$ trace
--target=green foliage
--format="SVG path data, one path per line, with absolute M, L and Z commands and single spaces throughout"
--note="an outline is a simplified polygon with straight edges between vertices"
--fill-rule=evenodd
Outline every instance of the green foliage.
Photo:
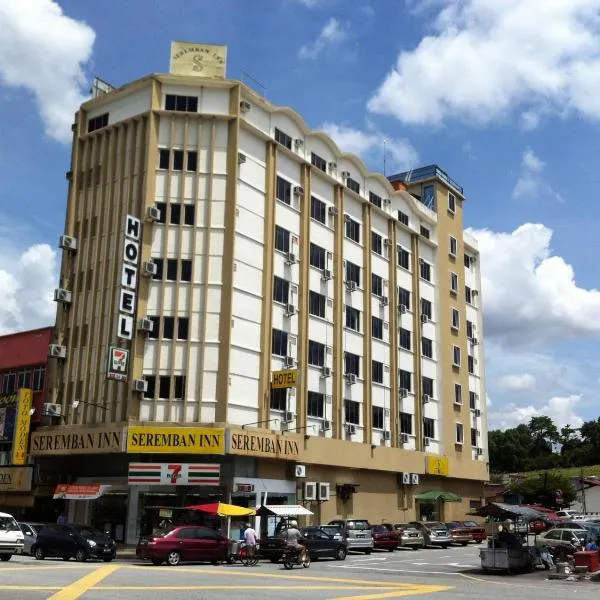
M 519 482 L 512 484 L 509 488 L 511 492 L 519 494 L 523 497 L 523 502 L 527 504 L 540 504 L 546 507 L 555 509 L 559 508 L 556 503 L 556 491 L 561 489 L 565 507 L 570 504 L 576 499 L 576 493 L 575 489 L 567 477 L 556 472 L 544 472 L 537 475 L 529 477 Z

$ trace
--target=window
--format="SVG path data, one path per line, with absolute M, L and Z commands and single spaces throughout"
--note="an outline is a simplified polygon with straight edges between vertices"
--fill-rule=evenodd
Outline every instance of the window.
M 182 340 L 187 340 L 189 335 L 189 317 L 178 317 L 178 326 L 177 339 Z
M 327 171 L 327 161 L 318 155 L 313 152 L 311 152 L 311 164 L 313 165 L 322 171 L 325 172 Z
M 195 206 L 192 204 L 184 204 L 184 225 L 195 225 Z
M 346 215 L 345 218 L 345 233 L 346 237 L 360 244 L 360 224 L 356 221 Z
M 346 261 L 346 282 L 355 281 L 356 285 L 360 287 L 360 267 L 349 261 Z
M 372 360 L 372 382 L 383 384 L 383 363 L 378 361 Z
M 191 282 L 192 278 L 192 260 L 188 259 L 182 259 L 181 262 L 181 281 L 186 282 Z
M 30 379 L 31 381 L 31 370 L 23 370 L 18 372 L 18 388 L 30 388 L 31 386 Z M 87 334 L 85 335 L 82 334 L 82 339 L 87 342 Z M 86 332 L 88 326 L 84 324 L 84 332 Z
M 412 389 L 412 373 L 404 370 L 399 370 L 399 389 L 406 389 L 409 393 Z
M 355 331 L 360 332 L 360 311 L 350 306 L 346 306 L 346 327 Z
M 473 447 L 477 447 L 478 445 L 478 433 L 479 433 L 477 429 L 471 429 L 471 444 Z
M 462 404 L 462 388 L 461 384 L 454 383 L 454 403 L 458 404 Z
M 147 388 L 144 394 L 144 398 L 148 398 L 152 399 L 155 397 L 156 383 L 156 376 L 152 375 L 145 375 L 144 378 L 147 384 Z
M 163 339 L 173 339 L 174 335 L 175 317 L 163 317 Z
M 36 367 L 33 372 L 33 391 L 39 391 L 44 388 L 45 374 L 45 367 Z
M 464 256 L 464 263 L 465 267 L 470 269 L 472 262 L 473 262 L 473 258 L 465 253 Z
M 449 240 L 449 253 L 452 257 L 456 257 L 457 251 L 457 239 L 450 235 Z
M 158 280 L 162 280 L 163 276 L 163 259 L 159 258 L 153 258 L 151 259 L 156 266 L 156 273 L 153 275 L 153 279 Z
M 448 195 L 448 211 L 453 214 L 455 213 L 456 209 L 456 200 L 455 195 L 449 192 Z
M 463 444 L 464 432 L 462 423 L 456 423 L 456 440 L 455 440 L 457 444 Z
M 167 275 L 166 277 L 167 281 L 177 281 L 177 273 L 178 261 L 175 259 L 167 259 Z
M 360 375 L 360 356 L 353 354 L 349 352 L 345 352 L 344 356 L 345 368 L 344 374 L 353 374 L 359 377 Z
M 196 530 L 192 528 L 188 528 L 186 529 L 182 529 L 178 531 L 176 535 L 177 539 L 196 539 Z
M 372 294 L 379 297 L 383 296 L 383 278 L 378 275 L 372 273 Z
M 274 276 L 273 300 L 276 302 L 286 304 L 288 303 L 289 293 L 289 282 L 281 278 Z
M 274 328 L 272 331 L 272 354 L 279 356 L 287 356 L 288 342 L 288 333 Z
M 383 255 L 383 251 L 382 236 L 373 231 L 371 233 L 371 250 L 379 255 Z
M 421 298 L 420 301 L 421 315 L 423 315 L 427 316 L 430 321 L 432 318 L 432 305 L 431 301 Z
M 403 349 L 410 350 L 411 348 L 411 333 L 410 331 L 403 328 L 400 328 L 400 347 L 405 348 Z
M 276 188 L 276 195 L 277 199 L 291 206 L 291 183 L 282 178 L 277 175 Z
M 170 151 L 167 149 L 162 148 L 160 149 L 159 150 L 159 168 L 162 169 L 167 169 L 169 168 L 170 160 Z
M 287 389 L 284 388 L 280 389 L 273 389 L 272 387 L 270 397 L 270 410 L 287 411 Z
M 400 433 L 409 434 L 410 436 L 413 432 L 413 429 L 412 425 L 413 421 L 413 417 L 410 413 L 400 412 Z
M 355 424 L 360 424 L 360 405 L 357 401 L 347 400 L 344 400 L 344 404 L 345 422 Z
M 423 226 L 420 226 L 420 235 L 425 238 L 428 239 L 430 239 L 430 230 L 427 228 Z
M 430 418 L 423 418 L 423 429 L 424 437 L 435 439 L 435 423 L 434 419 Z
M 182 171 L 184 162 L 184 150 L 173 150 L 173 170 L 178 171 Z
M 474 357 L 469 355 L 468 358 L 468 371 L 470 374 L 474 374 Z
M 458 290 L 458 277 L 456 273 L 450 273 L 450 289 L 451 293 L 456 294 L 457 294 Z
M 149 320 L 153 322 L 153 327 L 151 332 L 149 332 L 148 337 L 151 339 L 158 339 L 159 335 L 160 325 L 160 317 L 158 316 L 148 316 Z
M 460 347 L 456 346 L 453 346 L 453 366 L 460 366 L 461 362 L 461 352 Z
M 369 192 L 369 202 L 379 208 L 383 207 L 382 206 L 382 198 L 376 194 L 372 192 Z
M 433 379 L 426 377 L 422 376 L 422 394 L 427 395 L 431 398 L 435 397 L 434 396 L 434 386 Z
M 311 218 L 312 218 L 324 224 L 326 223 L 326 207 L 325 203 L 311 195 Z
M 274 134 L 275 141 L 279 143 L 287 148 L 291 150 L 292 146 L 292 137 L 275 127 L 275 136 Z
M 315 366 L 325 366 L 325 345 L 321 343 L 315 341 L 309 340 L 308 351 L 308 364 Z
M 88 119 L 88 134 L 94 131 L 107 126 L 108 124 L 108 120 L 109 114 L 105 113 L 94 118 Z
M 356 181 L 349 177 L 346 180 L 346 185 L 349 189 L 358 194 L 360 193 L 360 184 Z
M 290 249 L 290 232 L 279 226 L 275 226 L 275 249 L 276 249 L 285 253 L 288 253 Z
M 172 203 L 174 204 L 170 204 L 170 220 L 171 224 L 180 224 L 181 218 L 181 206 L 180 204 Z
M 457 330 L 459 329 L 460 321 L 460 314 L 458 310 L 459 309 L 453 308 L 451 310 L 451 325 L 452 329 Z
M 325 296 L 313 291 L 309 291 L 309 314 L 320 317 L 325 319 L 325 308 L 326 300 Z
M 423 260 L 424 259 L 420 259 L 420 277 L 425 280 L 427 281 L 431 281 L 431 265 Z
M 466 286 L 465 287 L 465 298 L 467 303 L 470 304 L 472 303 L 472 291 L 470 287 Z
M 477 394 L 473 391 L 469 391 L 469 406 L 471 410 L 475 410 L 477 408 L 476 403 L 477 405 Z
M 424 337 L 422 337 L 422 355 L 425 357 L 429 358 L 433 358 L 432 347 L 432 340 Z
M 185 393 L 186 377 L 183 375 L 174 375 L 174 400 L 183 400 L 185 397 Z
M 162 224 L 166 223 L 167 206 L 166 203 L 162 202 L 156 202 L 155 205 L 156 207 L 159 211 L 159 216 L 158 223 L 162 223 Z
M 383 340 L 383 320 L 375 316 L 372 316 L 372 338 Z
M 384 429 L 384 408 L 379 406 L 372 406 L 372 425 L 373 429 Z
M 409 226 L 409 217 L 407 214 L 400 210 L 398 210 L 398 220 L 403 224 L 407 226 Z
M 405 306 L 407 310 L 410 310 L 410 291 L 407 290 L 399 286 L 398 291 L 398 304 L 401 305 Z
M 406 270 L 410 270 L 410 256 L 408 251 L 400 246 L 397 246 L 397 254 L 398 266 Z
M 197 169 L 197 152 L 195 151 L 188 151 L 187 154 L 187 166 L 186 170 L 189 171 L 195 172 Z
M 159 376 L 159 399 L 169 399 L 170 395 L 171 380 L 170 376 Z
M 167 94 L 165 104 L 165 110 L 188 112 L 197 112 L 198 100 L 197 96 L 183 96 Z
M 423 188 L 422 198 L 422 202 L 429 208 L 434 211 L 436 211 L 435 191 L 433 185 L 425 185 Z
M 322 270 L 325 269 L 326 263 L 326 256 L 325 249 L 313 243 L 310 243 L 310 265 Z
M 307 412 L 308 416 L 318 418 L 324 418 L 324 394 L 317 392 L 309 391 L 307 399 Z
M 474 327 L 472 322 L 467 320 L 466 326 L 467 338 L 471 340 L 474 336 Z

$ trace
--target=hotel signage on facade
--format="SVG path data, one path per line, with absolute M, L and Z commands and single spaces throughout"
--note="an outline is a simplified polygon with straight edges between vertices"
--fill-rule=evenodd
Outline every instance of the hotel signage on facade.
M 300 453 L 300 442 L 298 437 L 284 436 L 268 432 L 243 430 L 230 430 L 228 453 L 232 454 L 278 458 L 294 459 L 298 457 Z
M 33 468 L 31 467 L 0 467 L 0 493 L 5 492 L 26 492 L 31 491 Z
M 204 454 L 223 454 L 225 450 L 225 429 L 182 427 L 153 427 L 131 426 L 128 428 L 127 447 L 127 453 L 150 453 L 154 454 L 163 453 Z
M 99 454 L 124 452 L 124 426 L 110 426 L 105 428 L 91 427 L 63 428 L 46 431 L 42 430 L 34 432 L 31 436 L 31 445 L 30 454 L 34 456 L 75 454 Z
M 127 215 L 125 223 L 125 239 L 123 249 L 123 262 L 121 272 L 121 285 L 119 301 L 118 327 L 117 336 L 121 339 L 131 340 L 133 336 L 136 305 L 136 294 L 138 278 L 138 268 L 140 257 L 141 220 L 131 215 Z
M 226 73 L 227 46 L 223 46 L 215 45 L 173 41 L 171 45 L 170 73 L 184 75 L 211 78 L 224 78 Z

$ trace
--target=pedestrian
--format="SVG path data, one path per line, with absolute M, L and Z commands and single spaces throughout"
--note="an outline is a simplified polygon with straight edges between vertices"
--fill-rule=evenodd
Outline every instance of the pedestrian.
M 61 511 L 57 519 L 56 523 L 60 525 L 68 524 L 67 523 L 68 521 L 66 516 L 64 513 L 64 511 Z
M 585 549 L 587 551 L 598 551 L 598 547 L 595 541 L 592 539 L 586 544 Z
M 245 524 L 244 537 L 244 541 L 246 546 L 247 554 L 248 558 L 254 558 L 256 551 L 257 542 L 257 538 L 256 531 L 252 528 L 249 522 Z

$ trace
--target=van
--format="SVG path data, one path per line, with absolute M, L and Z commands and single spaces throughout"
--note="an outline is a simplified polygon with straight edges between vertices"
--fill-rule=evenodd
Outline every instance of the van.
M 9 561 L 13 554 L 22 553 L 24 544 L 24 536 L 17 522 L 11 514 L 0 512 L 0 560 L 5 561 Z
M 334 520 L 329 522 L 329 525 L 334 525 L 340 528 L 348 549 L 363 552 L 370 555 L 374 547 L 374 541 L 371 527 L 367 519 L 348 519 L 346 520 Z

